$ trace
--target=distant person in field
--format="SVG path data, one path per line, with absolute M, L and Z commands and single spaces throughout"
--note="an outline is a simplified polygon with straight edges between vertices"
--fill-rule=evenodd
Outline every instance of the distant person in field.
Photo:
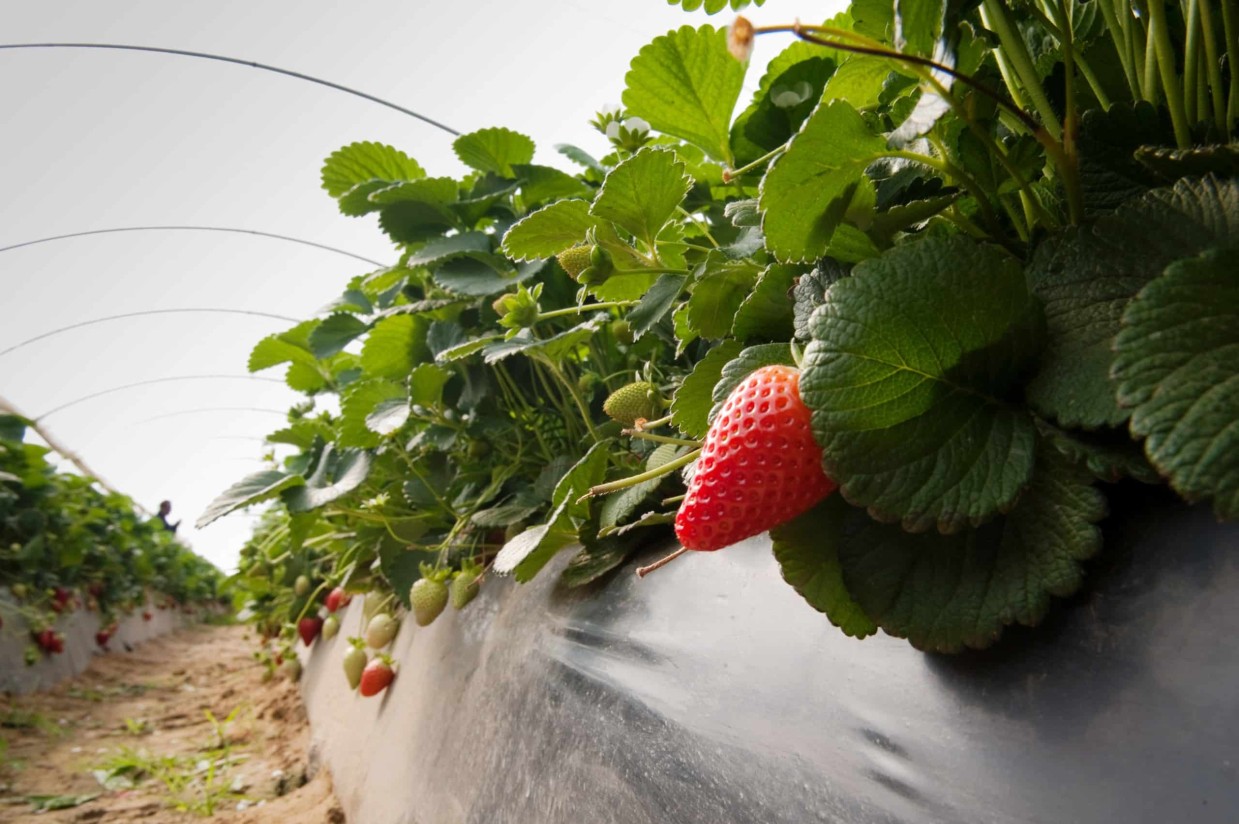
M 165 500 L 160 503 L 157 517 L 165 529 L 175 534 L 181 522 L 170 523 L 168 519 L 172 506 L 170 501 Z

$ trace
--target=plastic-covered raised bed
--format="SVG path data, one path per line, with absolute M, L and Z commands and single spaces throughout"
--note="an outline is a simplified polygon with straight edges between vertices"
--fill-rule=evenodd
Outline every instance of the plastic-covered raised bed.
M 359 634 L 361 603 L 349 607 L 339 637 L 313 646 L 302 682 L 316 741 L 350 820 L 375 824 L 406 822 L 701 822 L 987 822 L 1234 821 L 1239 805 L 1239 702 L 1239 646 L 1237 527 L 1218 525 L 1206 508 L 1189 509 L 1162 490 L 1133 486 L 1124 490 L 1103 526 L 1109 552 L 1089 573 L 1090 585 L 1035 630 L 1015 629 L 988 651 L 952 656 L 920 653 L 901 640 L 882 636 L 859 643 L 840 634 L 782 581 L 766 537 L 670 566 L 642 581 L 627 566 L 589 592 L 565 591 L 549 573 L 529 585 L 489 584 L 475 603 L 423 629 L 407 620 L 392 650 L 400 665 L 396 684 L 377 700 L 351 693 L 339 669 L 345 636 Z

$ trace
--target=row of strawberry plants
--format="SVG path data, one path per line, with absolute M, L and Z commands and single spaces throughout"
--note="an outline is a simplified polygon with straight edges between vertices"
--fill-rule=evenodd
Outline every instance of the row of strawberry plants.
M 8 592 L 0 591 L 0 628 L 29 630 L 31 636 L 24 660 L 31 666 L 45 656 L 64 652 L 64 639 L 55 627 L 60 616 L 83 608 L 99 614 L 100 629 L 95 641 L 105 648 L 121 617 L 141 610 L 149 621 L 151 597 L 159 609 L 190 609 L 218 602 L 225 579 L 218 569 L 177 541 L 159 522 L 142 517 L 128 497 L 100 491 L 88 477 L 58 471 L 48 459 L 49 448 L 26 441 L 28 421 L 13 415 L 0 415 L 0 583 Z
M 576 174 L 534 163 L 534 141 L 506 128 L 485 128 L 455 140 L 455 153 L 472 171 L 461 179 L 431 175 L 399 148 L 356 142 L 329 156 L 321 184 L 347 217 L 374 217 L 399 251 L 393 266 L 354 277 L 325 313 L 256 344 L 248 368 L 285 367 L 287 384 L 309 396 L 268 439 L 296 454 L 226 490 L 199 523 L 272 498 L 280 501 L 242 554 L 254 614 L 269 635 L 291 641 L 293 623 L 315 618 L 328 591 L 364 592 L 375 615 L 412 608 L 423 625 L 444 609 L 450 587 L 470 592 L 492 574 L 529 581 L 562 549 L 575 553 L 560 575 L 569 587 L 597 581 L 643 547 L 676 536 L 687 550 L 715 550 L 769 529 L 785 580 L 848 635 L 862 638 L 881 630 L 929 650 L 987 647 L 1009 623 L 1037 624 L 1055 597 L 1076 591 L 1097 552 L 1109 486 L 1123 479 L 1171 486 L 1187 501 L 1210 499 L 1220 519 L 1239 514 L 1238 279 L 1239 202 L 1234 2 L 1149 0 L 1139 13 L 1124 0 L 996 2 L 861 0 L 823 25 L 684 27 L 656 38 L 631 61 L 622 102 L 593 121 L 609 150 L 598 159 L 577 146 L 557 146 Z M 736 113 L 751 49 L 777 36 L 792 40 L 770 63 L 751 102 Z

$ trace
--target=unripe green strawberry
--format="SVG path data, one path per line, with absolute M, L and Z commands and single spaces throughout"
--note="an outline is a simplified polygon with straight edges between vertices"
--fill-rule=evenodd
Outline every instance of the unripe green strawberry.
M 655 385 L 647 381 L 639 381 L 619 388 L 604 401 L 603 410 L 612 419 L 629 426 L 633 425 L 637 420 L 656 418 L 663 405 Z
M 360 682 L 362 673 L 369 659 L 360 639 L 354 638 L 350 640 L 350 647 L 345 653 L 343 659 L 343 669 L 351 689 L 357 689 Z
M 559 253 L 556 258 L 560 265 L 568 275 L 574 279 L 578 278 L 581 272 L 590 265 L 590 255 L 593 247 L 586 245 L 578 245 L 570 248 Z
M 635 337 L 631 324 L 627 320 L 621 319 L 617 319 L 610 324 L 610 330 L 617 343 L 625 345 L 630 345 L 634 343 Z
M 340 621 L 334 614 L 328 616 L 323 623 L 321 631 L 321 635 L 325 640 L 329 640 L 337 635 L 340 627 Z
M 398 624 L 392 615 L 385 613 L 378 613 L 368 623 L 365 632 L 366 644 L 372 648 L 379 649 L 388 645 L 394 638 L 398 629 Z
M 302 673 L 302 668 L 300 660 L 295 655 L 285 660 L 280 666 L 281 674 L 287 679 L 294 682 L 298 681 Z
M 463 608 L 479 594 L 478 572 L 470 569 L 462 569 L 453 578 L 450 585 L 450 602 L 453 608 L 458 610 Z
M 297 596 L 304 596 L 309 592 L 311 585 L 310 579 L 304 575 L 299 575 L 296 579 L 294 585 L 294 591 Z
M 707 433 L 697 466 L 675 520 L 675 531 L 684 548 L 695 550 L 716 550 L 765 531 L 799 516 L 836 489 L 835 483 L 825 475 L 821 465 L 822 453 L 810 429 L 810 412 L 798 393 L 799 371 L 791 366 L 772 365 L 755 370 L 731 392 Z
M 410 602 L 416 622 L 420 626 L 427 626 L 433 622 L 447 605 L 449 598 L 448 588 L 441 579 L 424 577 L 413 584 L 410 593 Z

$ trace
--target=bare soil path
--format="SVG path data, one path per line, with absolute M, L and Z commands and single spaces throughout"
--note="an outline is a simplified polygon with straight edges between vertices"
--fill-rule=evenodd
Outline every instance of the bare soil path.
M 295 685 L 281 679 L 263 681 L 263 669 L 253 661 L 254 636 L 241 626 L 194 626 L 147 643 L 132 651 L 98 656 L 87 671 L 47 693 L 0 699 L 0 823 L 21 824 L 76 822 L 175 824 L 193 821 L 226 824 L 343 824 L 346 818 L 332 795 L 329 775 L 308 756 L 309 730 Z

